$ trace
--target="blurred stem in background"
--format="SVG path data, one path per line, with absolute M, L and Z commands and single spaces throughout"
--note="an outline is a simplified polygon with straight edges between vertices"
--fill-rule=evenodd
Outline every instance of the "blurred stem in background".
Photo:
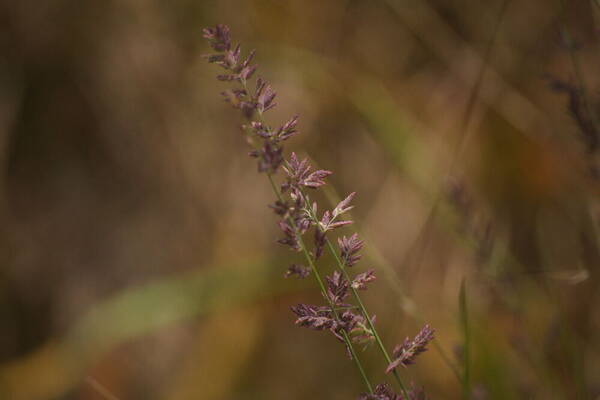
M 470 338 L 470 333 L 468 315 L 466 284 L 464 278 L 463 278 L 460 289 L 459 298 L 459 315 L 461 328 L 463 337 L 462 354 L 463 365 L 462 378 L 463 398 L 467 400 L 471 398 L 471 390 L 470 361 L 471 363 L 470 350 L 471 345 Z
M 595 131 L 599 132 L 598 116 L 592 107 L 591 100 L 588 95 L 588 92 L 583 70 L 576 53 L 576 45 L 574 40 L 567 25 L 567 18 L 566 14 L 567 10 L 565 0 L 559 0 L 560 6 L 560 30 L 563 41 L 568 50 L 572 67 L 572 71 L 575 77 L 577 88 L 580 92 L 583 103 L 583 107 Z

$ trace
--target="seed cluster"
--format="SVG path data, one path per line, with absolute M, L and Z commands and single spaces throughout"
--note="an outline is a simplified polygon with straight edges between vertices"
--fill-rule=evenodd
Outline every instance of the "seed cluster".
M 347 356 L 354 360 L 368 389 L 368 393 L 360 395 L 361 400 L 392 400 L 425 399 L 423 391 L 414 389 L 406 389 L 395 370 L 399 365 L 406 366 L 414 363 L 416 356 L 425 351 L 427 345 L 433 338 L 433 331 L 427 324 L 412 341 L 407 338 L 403 344 L 396 346 L 390 358 L 375 328 L 375 316 L 368 313 L 359 296 L 358 290 L 365 290 L 377 278 L 373 269 L 351 275 L 348 268 L 353 268 L 361 259 L 360 251 L 364 245 L 357 234 L 337 237 L 337 250 L 329 238 L 335 231 L 353 223 L 343 215 L 353 208 L 351 203 L 356 193 L 351 193 L 331 210 L 324 210 L 320 215 L 317 203 L 311 200 L 309 193 L 325 185 L 331 171 L 314 169 L 306 158 L 301 159 L 293 152 L 285 160 L 282 143 L 297 134 L 298 115 L 294 116 L 278 128 L 271 127 L 264 119 L 264 114 L 275 106 L 276 91 L 262 78 L 256 78 L 253 91 L 249 89 L 249 84 L 258 67 L 251 64 L 256 52 L 252 51 L 242 60 L 240 45 L 233 46 L 228 26 L 218 25 L 213 28 L 204 28 L 204 36 L 217 53 L 206 56 L 210 63 L 215 63 L 224 69 L 227 73 L 218 75 L 217 79 L 238 84 L 237 87 L 222 92 L 225 100 L 235 108 L 240 110 L 247 121 L 242 127 L 252 148 L 249 155 L 258 160 L 258 171 L 267 174 L 277 199 L 269 206 L 279 218 L 278 224 L 283 236 L 277 242 L 304 255 L 304 264 L 296 262 L 291 264 L 285 273 L 285 277 L 305 278 L 313 274 L 319 284 L 325 305 L 298 304 L 290 308 L 296 316 L 296 325 L 319 331 L 327 331 L 345 346 Z M 355 344 L 366 346 L 376 342 L 388 362 L 386 373 L 393 372 L 402 393 L 396 395 L 386 383 L 372 388 L 354 349 Z M 327 248 L 337 262 L 337 269 L 330 275 L 322 278 L 316 264 Z M 274 176 L 283 169 L 282 183 L 276 184 Z

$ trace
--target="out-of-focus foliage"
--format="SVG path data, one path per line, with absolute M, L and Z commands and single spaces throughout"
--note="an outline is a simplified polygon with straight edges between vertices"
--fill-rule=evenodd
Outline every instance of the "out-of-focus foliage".
M 417 366 L 401 373 L 425 388 L 431 399 L 591 398 L 600 395 L 599 203 L 598 156 L 590 146 L 590 134 L 600 121 L 598 90 L 598 2 L 422 0 L 232 1 L 123 1 L 25 0 L 0 4 L 0 224 L 0 399 L 349 399 L 362 391 L 358 375 L 335 340 L 294 327 L 290 306 L 319 294 L 311 283 L 283 278 L 290 254 L 275 244 L 277 226 L 266 205 L 272 200 L 268 183 L 256 172 L 235 118 L 218 95 L 223 88 L 201 56 L 208 52 L 200 28 L 226 22 L 243 45 L 256 48 L 260 70 L 277 89 L 279 106 L 271 113 L 281 123 L 298 111 L 301 135 L 290 140 L 288 148 L 310 156 L 316 165 L 334 171 L 327 198 L 333 204 L 344 194 L 356 191 L 354 218 L 366 245 L 362 267 L 378 270 L 377 289 L 365 295 L 389 347 L 416 333 L 424 321 L 436 329 L 436 340 Z M 378 381 L 384 377 L 385 363 L 375 351 L 364 353 L 368 371 Z M 582 101 L 578 110 L 588 116 L 584 122 L 573 111 L 573 96 Z

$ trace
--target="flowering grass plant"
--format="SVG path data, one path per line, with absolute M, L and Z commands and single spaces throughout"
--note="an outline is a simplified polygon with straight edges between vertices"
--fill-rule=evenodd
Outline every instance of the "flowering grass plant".
M 252 64 L 255 50 L 243 58 L 240 45 L 232 45 L 228 26 L 219 25 L 204 30 L 204 36 L 216 53 L 206 56 L 209 62 L 217 64 L 226 71 L 216 79 L 232 83 L 233 87 L 222 92 L 224 99 L 243 114 L 247 121 L 241 126 L 252 149 L 248 154 L 257 160 L 258 171 L 267 176 L 276 199 L 270 206 L 279 219 L 278 224 L 284 236 L 277 241 L 301 255 L 304 261 L 292 263 L 285 273 L 286 277 L 306 278 L 313 275 L 320 289 L 324 303 L 319 305 L 301 304 L 290 307 L 296 316 L 296 325 L 319 331 L 327 331 L 344 346 L 347 355 L 355 364 L 365 385 L 366 392 L 360 395 L 360 400 L 392 400 L 425 399 L 424 391 L 407 387 L 399 375 L 398 366 L 406 367 L 414 363 L 417 356 L 426 350 L 428 343 L 434 339 L 434 331 L 426 324 L 413 340 L 407 338 L 389 354 L 375 327 L 375 316 L 369 313 L 358 292 L 365 289 L 377 278 L 373 269 L 357 273 L 352 272 L 361 257 L 360 252 L 364 244 L 357 234 L 337 236 L 337 248 L 332 238 L 337 229 L 352 224 L 352 220 L 344 219 L 344 214 L 353 208 L 351 203 L 356 193 L 351 193 L 331 210 L 324 210 L 321 214 L 317 203 L 310 198 L 311 192 L 326 184 L 325 179 L 333 172 L 326 170 L 314 170 L 307 159 L 300 159 L 293 151 L 287 159 L 284 155 L 283 142 L 297 134 L 298 116 L 293 116 L 280 127 L 275 128 L 266 121 L 265 113 L 275 107 L 276 93 L 268 82 L 259 76 L 251 86 L 257 66 Z M 356 345 L 364 345 L 374 342 L 386 361 L 386 372 L 392 375 L 398 387 L 398 395 L 389 384 L 372 385 L 356 350 Z M 330 252 L 336 263 L 336 270 L 329 276 L 323 276 L 318 267 L 319 260 L 325 251 Z M 282 180 L 278 183 L 278 175 L 283 175 Z

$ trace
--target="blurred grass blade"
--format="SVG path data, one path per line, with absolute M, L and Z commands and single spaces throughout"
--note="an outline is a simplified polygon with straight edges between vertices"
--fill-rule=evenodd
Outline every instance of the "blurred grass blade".
M 0 399 L 9 398 L 13 400 L 30 400 L 56 398 L 61 396 L 80 382 L 86 369 L 101 357 L 123 343 L 182 321 L 210 313 L 216 313 L 245 304 L 250 304 L 258 299 L 294 290 L 302 290 L 306 285 L 281 279 L 281 274 L 275 272 L 272 266 L 275 262 L 263 262 L 240 266 L 220 266 L 193 272 L 127 289 L 99 303 L 80 319 L 62 339 L 50 341 L 30 354 L 0 367 Z M 278 284 L 272 284 L 276 278 Z
M 459 314 L 460 322 L 463 338 L 463 352 L 462 356 L 463 360 L 463 370 L 462 379 L 463 397 L 465 400 L 470 398 L 471 387 L 470 376 L 470 334 L 468 316 L 466 286 L 465 279 L 463 278 L 460 289 L 459 298 Z

